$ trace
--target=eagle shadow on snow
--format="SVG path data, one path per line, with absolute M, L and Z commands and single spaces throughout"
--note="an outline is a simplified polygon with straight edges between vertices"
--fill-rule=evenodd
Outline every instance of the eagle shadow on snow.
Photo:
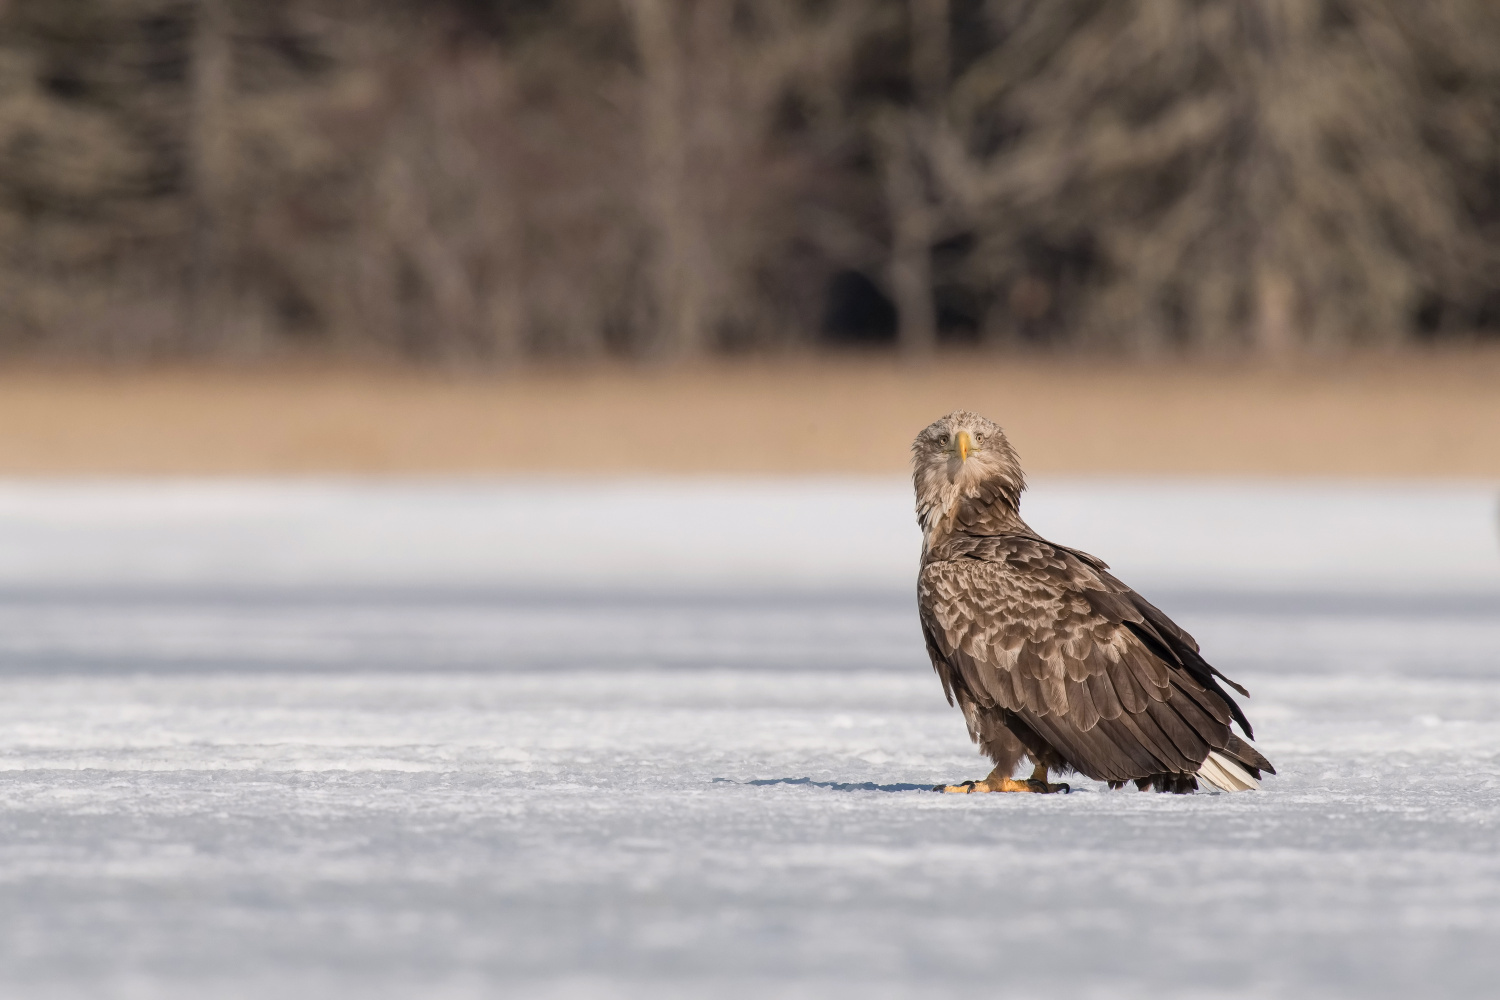
M 798 778 L 778 778 L 756 779 L 742 782 L 734 779 L 720 778 L 713 779 L 715 783 L 727 783 L 757 786 L 786 785 L 806 786 L 846 792 L 861 791 L 896 792 L 931 792 L 933 788 L 932 784 L 901 783 L 849 782 L 815 781 L 808 777 Z

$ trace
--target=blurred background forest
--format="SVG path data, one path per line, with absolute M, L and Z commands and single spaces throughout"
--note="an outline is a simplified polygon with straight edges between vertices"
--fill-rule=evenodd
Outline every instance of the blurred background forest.
M 923 352 L 945 343 L 1142 355 L 1280 355 L 1493 336 L 1500 314 L 1500 4 L 1478 0 L 527 0 L 0 0 L 0 351 L 109 360 L 314 355 L 498 366 L 544 357 L 682 358 L 857 343 Z

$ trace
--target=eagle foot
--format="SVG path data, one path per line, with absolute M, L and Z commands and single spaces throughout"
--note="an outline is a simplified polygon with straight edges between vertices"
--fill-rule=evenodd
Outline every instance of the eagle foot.
M 1006 777 L 997 778 L 993 777 L 977 781 L 971 780 L 956 784 L 934 786 L 933 791 L 947 793 L 966 794 L 990 792 L 1029 793 L 1045 794 L 1070 792 L 1071 788 L 1068 784 L 1050 783 L 1037 779 L 1023 780 L 1016 780 Z

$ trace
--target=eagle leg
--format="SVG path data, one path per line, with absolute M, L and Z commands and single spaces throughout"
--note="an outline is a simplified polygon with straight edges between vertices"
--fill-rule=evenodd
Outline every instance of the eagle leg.
M 1070 794 L 1071 786 L 1065 783 L 1048 784 L 1048 765 L 1043 763 L 1037 763 L 1028 781 L 1038 791 L 1049 793 L 1061 792 Z
M 957 784 L 935 786 L 933 790 L 937 792 L 967 794 L 986 792 L 1038 793 L 1043 794 L 1072 791 L 1067 784 L 1049 784 L 1046 780 L 1046 766 L 1038 765 L 1031 778 L 1024 780 L 1014 780 L 997 767 L 985 779 L 978 781 L 967 781 Z

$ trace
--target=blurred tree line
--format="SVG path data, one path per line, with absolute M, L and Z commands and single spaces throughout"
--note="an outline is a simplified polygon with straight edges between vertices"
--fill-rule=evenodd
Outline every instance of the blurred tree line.
M 1288 353 L 1484 334 L 1500 322 L 1500 5 L 1487 0 L 435 0 L 0 0 L 0 351 L 119 358 L 257 355 L 291 350 L 495 364 L 548 355 L 674 358 L 835 342 L 892 343 L 918 353 L 945 341 L 1123 352 Z

